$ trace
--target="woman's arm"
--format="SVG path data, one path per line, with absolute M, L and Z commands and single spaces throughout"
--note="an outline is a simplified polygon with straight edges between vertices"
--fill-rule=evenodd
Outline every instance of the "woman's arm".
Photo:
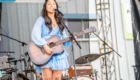
M 43 17 L 40 16 L 37 20 L 33 28 L 31 36 L 32 37 L 32 41 L 38 46 L 42 48 L 44 46 L 42 45 L 47 45 L 47 44 L 46 40 L 41 37 L 41 29 L 43 22 Z
M 52 52 L 51 50 L 47 45 L 47 44 L 46 40 L 41 37 L 41 34 L 42 28 L 41 28 L 44 21 L 43 17 L 39 17 L 36 22 L 34 26 L 32 32 L 32 36 L 31 34 L 33 42 L 38 46 L 44 49 L 45 53 L 49 54 L 49 56 Z

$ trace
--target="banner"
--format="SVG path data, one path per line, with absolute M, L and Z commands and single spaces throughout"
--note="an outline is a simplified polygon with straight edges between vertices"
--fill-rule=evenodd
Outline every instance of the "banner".
M 124 33 L 125 39 L 133 39 L 132 28 L 131 15 L 130 3 L 123 3 L 121 4 L 122 10 L 123 24 L 124 29 Z

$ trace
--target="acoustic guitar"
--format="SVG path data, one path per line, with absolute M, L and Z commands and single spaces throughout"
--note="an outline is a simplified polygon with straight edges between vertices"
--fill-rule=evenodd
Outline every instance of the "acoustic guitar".
M 63 44 L 64 42 L 69 41 L 71 37 L 68 37 L 61 40 L 59 37 L 60 36 L 54 35 L 52 36 L 48 39 L 46 40 L 48 44 L 48 45 L 51 49 L 53 52 L 51 55 L 46 54 L 43 49 L 43 48 L 38 47 L 35 43 L 31 41 L 28 45 L 27 49 L 28 51 L 28 53 L 32 62 L 36 65 L 40 65 L 39 66 L 44 64 L 50 59 L 53 54 L 58 54 L 63 52 L 64 51 Z M 76 34 L 75 36 L 79 36 L 86 33 L 91 33 L 96 31 L 96 28 L 94 27 L 92 27 Z

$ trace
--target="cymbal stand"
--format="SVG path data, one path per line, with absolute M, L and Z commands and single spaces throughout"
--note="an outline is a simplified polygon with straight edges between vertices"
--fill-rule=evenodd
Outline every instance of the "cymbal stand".
M 18 60 L 16 60 L 15 62 L 14 60 L 15 70 L 11 73 L 13 74 L 13 72 L 15 73 L 14 76 L 14 80 L 20 80 L 17 75 L 17 64 Z
M 22 45 L 22 54 L 21 54 L 23 59 L 25 59 L 25 56 L 23 55 L 24 53 L 24 45 L 28 45 L 26 43 L 22 42 L 21 41 Z M 26 68 L 27 66 L 24 62 L 24 66 L 26 67 L 22 67 L 26 70 Z
M 28 56 L 28 61 L 27 59 L 28 64 L 27 69 L 30 69 L 30 79 L 32 80 L 32 73 L 31 68 L 32 70 L 32 63 L 30 59 L 29 55 L 26 51 L 25 55 Z M 27 77 L 27 73 L 25 71 L 25 73 Z M 25 68 L 25 70 L 26 70 L 26 69 Z
M 87 60 L 87 63 L 91 64 L 89 65 L 92 66 L 91 63 L 92 62 L 89 62 L 88 57 L 83 58 Z M 92 70 L 93 72 L 93 69 Z M 97 79 L 96 78 L 96 80 L 97 80 Z
M 97 73 L 99 72 L 95 69 L 94 71 L 96 79 L 97 80 L 97 76 L 98 77 L 100 78 Z
M 32 75 L 31 68 L 31 64 L 29 65 L 30 69 L 30 79 L 32 80 Z

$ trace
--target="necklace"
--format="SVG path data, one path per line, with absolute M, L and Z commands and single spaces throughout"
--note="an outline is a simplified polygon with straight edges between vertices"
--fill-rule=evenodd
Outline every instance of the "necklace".
M 57 25 L 55 24 L 53 24 L 54 28 L 57 29 Z

